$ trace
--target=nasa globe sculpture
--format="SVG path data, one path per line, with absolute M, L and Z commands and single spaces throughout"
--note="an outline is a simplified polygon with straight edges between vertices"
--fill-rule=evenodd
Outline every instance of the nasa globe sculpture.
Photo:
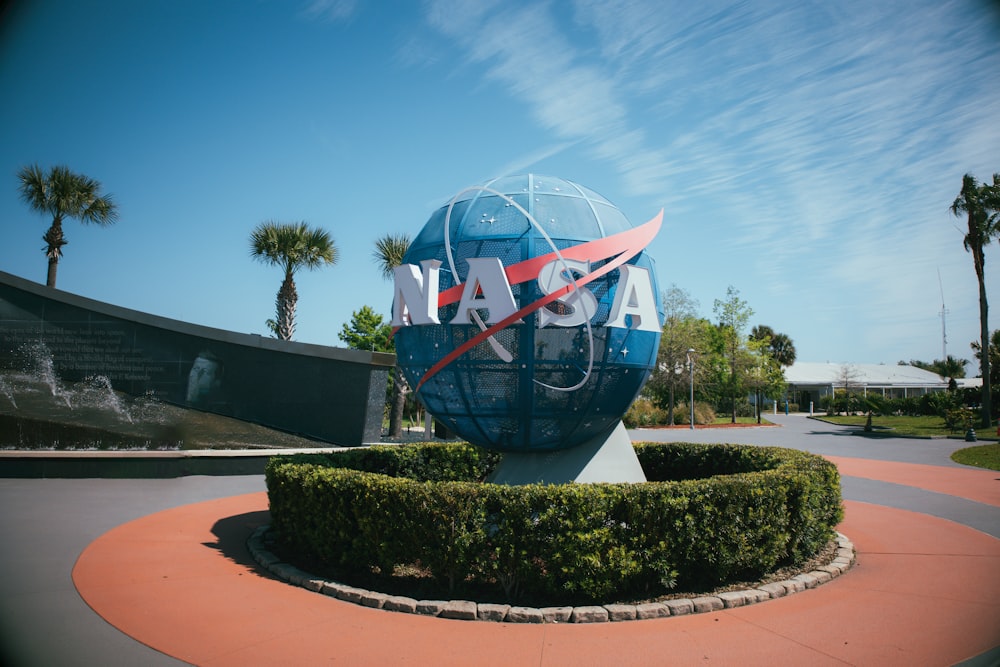
M 618 208 L 594 191 L 560 178 L 530 174 L 500 178 L 463 190 L 431 216 L 395 271 L 393 316 L 398 364 L 431 415 L 472 444 L 505 453 L 492 481 L 505 483 L 645 481 L 621 418 L 646 381 L 656 361 L 663 316 L 653 261 L 644 250 L 660 228 L 663 213 L 635 228 Z

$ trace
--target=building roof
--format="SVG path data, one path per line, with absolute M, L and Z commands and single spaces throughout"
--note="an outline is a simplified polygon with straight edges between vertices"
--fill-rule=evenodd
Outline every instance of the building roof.
M 846 378 L 851 385 L 875 387 L 923 387 L 946 388 L 948 384 L 947 380 L 932 372 L 906 365 L 862 364 L 845 364 L 814 362 L 796 362 L 785 370 L 785 381 L 793 385 L 803 385 L 844 386 Z
M 956 378 L 956 384 L 960 389 L 971 388 L 980 389 L 982 386 L 982 377 L 975 377 L 971 378 Z

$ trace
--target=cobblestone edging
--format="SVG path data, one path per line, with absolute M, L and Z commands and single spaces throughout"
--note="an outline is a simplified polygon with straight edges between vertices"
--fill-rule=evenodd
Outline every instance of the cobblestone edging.
M 271 526 L 261 526 L 247 539 L 247 545 L 255 561 L 278 578 L 306 589 L 366 607 L 454 619 L 518 623 L 586 623 L 640 620 L 714 611 L 749 605 L 811 589 L 845 573 L 855 564 L 856 557 L 853 543 L 843 534 L 837 533 L 837 547 L 833 559 L 827 564 L 785 580 L 761 585 L 757 588 L 724 592 L 714 595 L 639 604 L 610 604 L 598 606 L 564 606 L 537 608 L 458 600 L 422 600 L 370 591 L 319 578 L 279 559 L 265 547 L 264 538 Z

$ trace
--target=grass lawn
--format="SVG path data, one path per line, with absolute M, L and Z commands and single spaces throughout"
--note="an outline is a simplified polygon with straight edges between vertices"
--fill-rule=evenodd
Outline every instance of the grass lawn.
M 964 437 L 964 431 L 950 431 L 946 429 L 943 418 L 934 416 L 873 416 L 872 425 L 875 431 L 899 436 L 944 437 Z M 866 415 L 851 415 L 849 416 L 828 416 L 818 417 L 823 421 L 839 424 L 863 427 L 866 421 Z M 995 430 L 977 432 L 977 436 L 982 439 L 996 439 Z
M 962 464 L 975 466 L 992 470 L 996 470 L 1000 471 L 1000 444 L 994 443 L 960 449 L 956 451 L 951 455 L 951 459 Z

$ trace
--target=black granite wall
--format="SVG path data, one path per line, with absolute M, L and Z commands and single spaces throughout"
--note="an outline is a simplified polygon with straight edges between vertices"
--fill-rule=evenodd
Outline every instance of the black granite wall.
M 54 372 L 66 383 L 97 375 L 107 377 L 115 390 L 136 396 L 147 395 L 168 403 L 225 415 L 340 445 L 351 446 L 379 440 L 388 373 L 394 363 L 393 355 L 298 343 L 204 327 L 121 308 L 56 290 L 0 271 L 0 369 L 22 370 L 29 355 L 49 355 Z

